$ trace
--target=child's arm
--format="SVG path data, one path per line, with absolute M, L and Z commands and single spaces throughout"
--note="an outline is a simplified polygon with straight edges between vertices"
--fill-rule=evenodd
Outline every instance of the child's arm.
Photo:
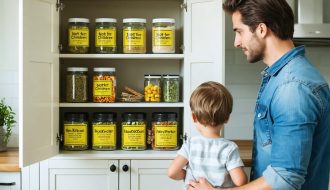
M 180 180 L 185 179 L 186 171 L 185 169 L 182 169 L 187 165 L 188 161 L 185 157 L 179 155 L 178 154 L 171 164 L 168 170 L 168 177 L 175 180 Z
M 238 167 L 236 168 L 235 168 L 229 171 L 229 173 L 233 182 L 236 186 L 241 186 L 247 183 L 247 177 L 243 169 L 243 167 Z

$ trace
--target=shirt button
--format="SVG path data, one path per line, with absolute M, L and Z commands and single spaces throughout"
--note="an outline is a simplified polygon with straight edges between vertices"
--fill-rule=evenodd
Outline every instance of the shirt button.
M 257 117 L 260 118 L 261 117 L 261 113 L 258 113 Z

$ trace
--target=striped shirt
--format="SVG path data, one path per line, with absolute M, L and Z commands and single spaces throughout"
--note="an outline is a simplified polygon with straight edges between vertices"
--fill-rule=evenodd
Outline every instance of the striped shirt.
M 187 169 L 185 180 L 185 184 L 189 184 L 189 180 L 195 180 L 199 177 L 203 177 L 207 179 L 214 187 L 233 187 L 234 185 L 229 174 L 229 171 L 235 168 L 239 167 L 244 166 L 239 154 L 238 146 L 235 143 L 223 138 L 209 138 L 201 136 L 196 136 L 187 141 L 178 152 L 178 154 L 184 157 L 188 160 L 188 164 Z

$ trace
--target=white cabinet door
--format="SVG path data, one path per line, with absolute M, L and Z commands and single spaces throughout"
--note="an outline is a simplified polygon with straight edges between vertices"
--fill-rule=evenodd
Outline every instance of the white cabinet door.
M 58 80 L 59 74 L 59 53 L 57 47 L 59 43 L 59 14 L 56 10 L 56 0 L 25 0 L 19 2 L 23 10 L 20 9 L 20 31 L 19 75 L 19 113 L 20 137 L 19 142 L 20 160 L 20 167 L 26 166 L 48 158 L 57 154 L 59 150 L 56 140 L 56 134 L 58 133 L 59 119 L 58 113 L 59 97 Z
M 168 178 L 167 174 L 167 170 L 172 160 L 131 160 L 131 190 L 177 190 L 184 189 L 184 181 L 176 181 Z
M 185 102 L 185 106 L 189 109 L 189 101 L 190 95 L 195 88 L 202 83 L 208 81 L 215 81 L 224 84 L 224 70 L 225 72 L 224 63 L 225 58 L 224 49 L 225 46 L 224 41 L 224 12 L 222 9 L 222 0 L 187 0 L 187 10 L 184 16 L 184 28 L 185 60 L 187 68 L 185 71 L 185 77 L 189 76 L 189 80 L 185 80 L 185 92 L 184 96 Z M 186 111 L 184 116 L 185 122 L 186 130 L 191 137 L 198 133 L 195 128 L 192 122 L 190 112 Z

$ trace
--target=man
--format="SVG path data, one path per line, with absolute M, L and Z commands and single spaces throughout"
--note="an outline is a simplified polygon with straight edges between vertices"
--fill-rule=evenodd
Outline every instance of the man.
M 262 73 L 262 81 L 256 102 L 254 124 L 254 130 L 253 161 L 251 173 L 251 182 L 244 186 L 232 188 L 238 190 L 268 190 L 272 189 L 281 190 L 327 190 L 329 182 L 330 154 L 330 92 L 328 84 L 317 70 L 306 58 L 304 46 L 295 47 L 292 40 L 294 29 L 294 17 L 291 9 L 285 0 L 226 0 L 223 5 L 224 10 L 232 15 L 233 28 L 235 33 L 235 47 L 242 49 L 247 58 L 248 62 L 252 63 L 262 60 L 267 66 Z M 189 190 L 209 190 L 214 189 L 204 178 L 200 178 L 195 181 L 190 182 Z

